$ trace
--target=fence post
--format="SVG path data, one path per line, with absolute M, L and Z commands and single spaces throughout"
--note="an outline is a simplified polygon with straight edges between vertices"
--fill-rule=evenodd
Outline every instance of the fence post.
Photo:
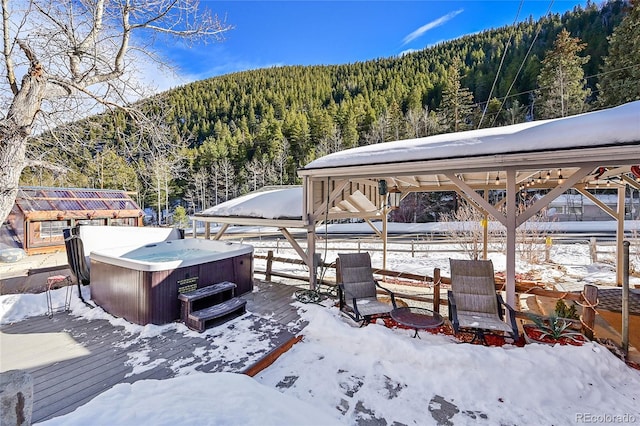
M 596 239 L 595 237 L 591 237 L 589 242 L 591 261 L 592 263 L 596 263 L 598 262 L 597 251 Z
M 280 238 L 276 238 L 276 253 L 280 254 L 279 253 L 279 244 Z
M 360 245 L 361 243 L 359 238 L 358 237 L 357 244 L 357 253 L 360 253 Z
M 550 256 L 552 244 L 552 238 L 549 236 L 547 236 L 545 240 L 545 262 L 549 263 L 551 260 Z
M 414 258 L 415 256 L 414 242 L 412 239 L 411 244 L 411 257 Z
M 583 329 L 584 334 L 590 339 L 593 339 L 593 331 L 595 323 L 595 318 L 596 312 L 594 307 L 597 302 L 598 288 L 594 285 L 588 284 L 584 286 L 582 295 L 586 303 L 583 309 L 582 315 Z
M 433 279 L 434 283 L 433 292 L 433 310 L 435 313 L 439 313 L 440 305 L 440 285 L 441 277 L 439 268 L 434 268 Z
M 273 260 L 273 251 L 269 250 L 267 254 L 266 264 L 265 279 L 267 281 L 271 281 L 272 266 Z

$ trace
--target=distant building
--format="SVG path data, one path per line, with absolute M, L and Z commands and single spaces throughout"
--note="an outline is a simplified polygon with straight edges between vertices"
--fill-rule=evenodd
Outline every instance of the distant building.
M 144 213 L 125 191 L 112 190 L 71 188 L 32 187 L 20 187 L 16 200 L 8 219 L 8 226 L 13 238 L 29 255 L 56 251 L 64 249 L 63 229 L 80 224 L 95 225 L 130 226 L 142 226 Z
M 591 200 L 579 193 L 572 194 L 566 193 L 559 196 L 548 205 L 547 212 L 548 216 L 559 221 L 588 221 L 611 220 L 614 219 Z M 640 219 L 640 199 L 627 197 L 625 200 L 625 220 L 635 220 Z M 617 211 L 617 206 L 618 196 L 615 194 L 597 194 L 596 198 L 614 211 Z

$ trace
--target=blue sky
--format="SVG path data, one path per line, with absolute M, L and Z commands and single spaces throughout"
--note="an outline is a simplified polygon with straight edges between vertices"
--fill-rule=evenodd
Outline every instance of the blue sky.
M 223 42 L 190 47 L 175 44 L 165 53 L 178 67 L 179 73 L 187 82 L 244 70 L 284 65 L 312 65 L 341 64 L 399 55 L 406 51 L 416 50 L 465 35 L 512 24 L 516 18 L 521 2 L 508 0 L 496 1 L 447 1 L 425 0 L 403 1 L 345 1 L 331 0 L 309 1 L 252 1 L 246 0 L 224 1 L 203 1 L 201 6 L 210 8 L 235 28 L 227 33 Z M 548 11 L 550 1 L 524 0 L 517 21 L 523 21 L 530 15 L 537 19 Z M 552 1 L 552 11 L 562 13 L 585 1 L 574 0 Z

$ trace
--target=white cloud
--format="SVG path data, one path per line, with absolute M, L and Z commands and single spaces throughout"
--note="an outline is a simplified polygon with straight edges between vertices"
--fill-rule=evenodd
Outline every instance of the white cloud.
M 144 68 L 135 75 L 142 85 L 148 88 L 147 96 L 155 93 L 159 93 L 197 80 L 188 75 L 180 73 L 175 67 L 163 67 L 156 63 L 149 61 Z
M 432 29 L 442 25 L 452 19 L 459 14 L 463 12 L 463 9 L 460 9 L 449 13 L 443 16 L 424 25 L 411 33 L 404 38 L 402 45 L 405 45 L 418 38 L 428 31 Z
M 179 40 L 167 48 L 160 49 L 155 53 L 161 57 L 165 67 L 160 73 L 158 64 L 143 67 L 140 78 L 150 84 L 159 92 L 194 82 L 233 73 L 251 70 L 284 66 L 287 64 L 276 62 L 261 62 L 252 58 L 242 58 L 230 51 L 226 45 L 219 43 L 208 45 L 191 46 Z

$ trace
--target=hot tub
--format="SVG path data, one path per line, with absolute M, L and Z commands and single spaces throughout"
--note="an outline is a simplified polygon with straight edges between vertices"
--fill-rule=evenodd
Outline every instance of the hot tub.
M 253 287 L 253 246 L 230 242 L 199 239 L 185 239 L 160 242 L 143 245 L 120 247 L 92 251 L 90 255 L 91 298 L 94 302 L 113 315 L 141 325 L 152 324 L 165 324 L 178 319 L 180 315 L 179 294 L 224 281 L 231 281 L 237 285 L 236 296 L 252 291 Z

